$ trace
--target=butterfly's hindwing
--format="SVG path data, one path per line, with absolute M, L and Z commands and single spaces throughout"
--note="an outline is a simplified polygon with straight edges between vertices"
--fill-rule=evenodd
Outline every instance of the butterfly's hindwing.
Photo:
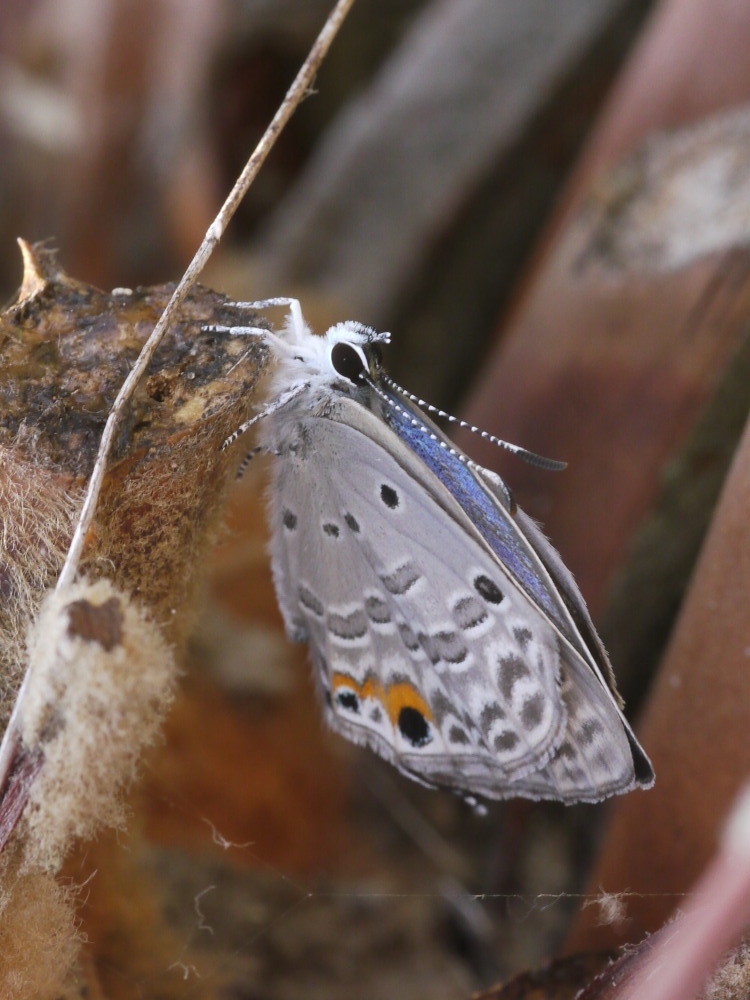
M 332 725 L 350 738 L 367 745 L 411 775 L 427 783 L 457 787 L 492 798 L 518 794 L 567 798 L 599 797 L 633 779 L 627 740 L 621 739 L 604 759 L 594 735 L 620 725 L 616 708 L 596 678 L 581 680 L 591 668 L 573 656 L 569 645 L 470 526 L 454 498 L 389 429 L 349 399 L 336 406 L 336 417 L 298 417 L 298 440 L 277 463 L 273 499 L 275 580 L 289 630 L 309 636 Z M 335 475 L 322 473 L 319 455 L 334 456 Z M 582 746 L 579 733 L 592 731 L 592 740 Z M 579 709 L 581 701 L 592 705 L 584 720 Z M 582 682 L 588 698 L 577 698 Z
M 473 781 L 488 784 L 507 781 L 544 765 L 559 744 L 566 722 L 558 692 L 560 673 L 557 635 L 539 615 L 537 629 L 529 629 L 529 601 L 479 545 L 467 543 L 427 493 L 417 488 L 385 448 L 345 423 L 318 418 L 303 418 L 306 437 L 316 444 L 309 450 L 298 448 L 278 463 L 272 496 L 285 498 L 283 509 L 271 511 L 277 525 L 273 550 L 275 578 L 287 622 L 295 632 L 304 621 L 327 694 L 333 724 L 349 736 L 369 744 L 403 768 L 437 784 Z M 321 476 L 315 455 L 322 451 L 339 455 L 337 476 Z

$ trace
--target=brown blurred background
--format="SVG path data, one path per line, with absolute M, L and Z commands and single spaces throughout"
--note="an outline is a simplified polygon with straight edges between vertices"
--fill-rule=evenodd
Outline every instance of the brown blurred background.
M 747 415 L 750 195 L 745 179 L 750 165 L 750 6 L 737 0 L 548 0 L 358 0 L 317 80 L 268 161 L 205 275 L 205 283 L 239 298 L 296 295 L 316 329 L 348 317 L 393 331 L 390 371 L 408 388 L 510 440 L 571 463 L 563 475 L 526 469 L 462 437 L 466 450 L 504 473 L 521 504 L 540 521 L 574 572 L 609 645 L 630 708 L 648 704 L 644 740 L 657 765 L 658 787 L 610 808 L 509 803 L 478 817 L 450 797 L 416 788 L 367 755 L 322 731 L 303 651 L 285 643 L 271 587 L 262 514 L 263 469 L 250 471 L 234 498 L 166 743 L 148 762 L 127 839 L 96 844 L 71 862 L 69 876 L 89 882 L 83 918 L 92 973 L 105 996 L 456 998 L 553 955 L 568 937 L 569 948 L 612 946 L 660 926 L 710 855 L 721 818 L 749 765 L 743 604 L 728 606 L 716 579 L 745 594 L 744 564 L 729 567 L 730 540 L 742 550 L 737 521 L 714 523 L 704 553 L 706 600 L 683 598 Z M 279 102 L 329 9 L 329 0 L 17 0 L 0 6 L 0 287 L 10 298 L 22 273 L 15 238 L 52 239 L 71 275 L 104 288 L 175 281 Z M 599 888 L 631 892 L 624 917 L 600 929 L 597 908 L 582 906 Z

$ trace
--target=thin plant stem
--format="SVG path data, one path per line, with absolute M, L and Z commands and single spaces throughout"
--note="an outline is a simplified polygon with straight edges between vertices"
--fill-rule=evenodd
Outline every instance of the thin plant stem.
M 95 514 L 113 444 L 126 407 L 152 359 L 167 330 L 176 318 L 183 302 L 225 231 L 228 224 L 289 119 L 308 92 L 314 77 L 355 0 L 338 0 L 330 14 L 274 116 L 209 228 L 117 395 L 105 425 L 84 500 L 67 555 L 56 585 L 58 592 L 76 579 L 85 542 Z M 20 741 L 18 720 L 28 683 L 27 670 L 0 746 L 0 797 L 5 794 L 8 779 Z
M 309 89 L 313 79 L 354 0 L 338 0 L 277 111 L 214 220 L 209 227 L 200 246 L 186 270 L 118 393 L 106 422 L 80 514 L 68 552 L 56 586 L 57 591 L 72 583 L 77 573 L 84 544 L 94 516 L 112 446 L 126 406 L 146 370 L 166 331 L 175 318 L 181 305 L 225 231 L 228 224 L 286 124 Z

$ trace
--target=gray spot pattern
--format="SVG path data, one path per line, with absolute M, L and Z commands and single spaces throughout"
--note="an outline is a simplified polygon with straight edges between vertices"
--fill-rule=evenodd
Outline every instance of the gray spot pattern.
M 496 736 L 493 741 L 493 746 L 496 752 L 501 753 L 508 752 L 514 750 L 519 741 L 518 735 L 513 730 L 504 730 Z
M 483 708 L 479 718 L 479 724 L 481 729 L 485 736 L 489 735 L 489 732 L 495 722 L 504 720 L 506 717 L 506 713 L 500 705 L 495 703 L 488 703 Z
M 537 728 L 543 719 L 545 702 L 544 696 L 541 691 L 528 698 L 523 704 L 520 714 L 521 724 L 528 733 Z
M 407 649 L 412 652 L 416 652 L 420 649 L 420 645 L 419 641 L 409 625 L 405 622 L 399 622 L 397 625 L 399 633 L 404 644 Z
M 517 656 L 511 655 L 505 657 L 501 657 L 498 662 L 498 684 L 504 699 L 507 703 L 511 703 L 513 694 L 513 688 L 516 683 L 530 676 L 530 671 L 526 663 Z
M 298 643 L 304 643 L 309 641 L 310 635 L 306 624 L 303 619 L 294 619 L 289 626 L 287 631 L 290 641 Z
M 453 616 L 459 628 L 467 631 L 473 629 L 487 620 L 488 616 L 488 612 L 481 600 L 477 597 L 470 595 L 459 599 L 453 606 Z
M 362 608 L 358 608 L 345 615 L 330 612 L 327 617 L 327 625 L 330 632 L 338 638 L 349 641 L 360 639 L 366 635 L 368 628 L 367 619 Z
M 302 583 L 298 588 L 298 598 L 303 607 L 304 607 L 317 617 L 323 617 L 324 613 L 324 608 L 322 603 L 312 591 Z
M 372 594 L 365 599 L 365 609 L 370 619 L 377 624 L 386 624 L 391 622 L 391 616 L 389 608 L 385 601 L 381 598 Z
M 430 696 L 430 705 L 436 725 L 441 728 L 447 716 L 457 717 L 455 710 L 451 702 L 445 693 L 441 690 L 437 690 Z
M 579 735 L 580 742 L 585 745 L 589 746 L 594 743 L 596 737 L 604 732 L 601 724 L 597 719 L 591 718 L 581 722 L 580 726 Z
M 418 642 L 432 664 L 435 665 L 440 662 L 440 657 L 433 644 L 430 636 L 423 632 L 418 632 L 417 635 Z
M 468 649 L 456 632 L 444 630 L 430 635 L 419 633 L 420 641 L 431 662 L 435 664 L 442 662 L 449 664 L 459 664 L 464 662 L 468 655 Z
M 522 627 L 518 627 L 513 630 L 514 637 L 523 652 L 525 652 L 533 636 L 532 632 L 528 628 Z
M 408 592 L 419 580 L 421 575 L 412 561 L 407 561 L 391 573 L 386 574 L 381 577 L 382 582 L 388 591 L 395 596 L 400 596 Z

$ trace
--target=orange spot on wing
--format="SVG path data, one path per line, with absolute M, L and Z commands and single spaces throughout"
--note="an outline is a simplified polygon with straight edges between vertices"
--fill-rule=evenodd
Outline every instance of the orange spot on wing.
M 404 708 L 412 708 L 416 710 L 428 721 L 433 722 L 433 715 L 427 703 L 412 685 L 406 682 L 400 682 L 390 686 L 386 693 L 386 708 L 393 724 L 397 723 L 400 711 Z
M 351 690 L 361 698 L 373 698 L 381 704 L 387 713 L 393 725 L 397 725 L 400 711 L 404 708 L 412 708 L 416 710 L 428 721 L 433 722 L 433 715 L 427 703 L 414 687 L 407 682 L 399 682 L 385 688 L 378 679 L 368 678 L 361 686 L 349 676 L 341 673 L 335 673 L 332 678 L 333 689 L 347 688 Z

